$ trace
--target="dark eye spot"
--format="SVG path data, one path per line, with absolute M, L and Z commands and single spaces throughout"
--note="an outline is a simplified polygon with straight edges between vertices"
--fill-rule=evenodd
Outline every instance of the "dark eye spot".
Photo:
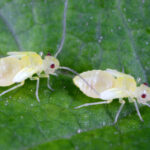
M 142 83 L 147 86 L 148 86 L 148 83 L 144 82 L 146 83 Z
M 51 69 L 55 68 L 55 64 L 51 64 L 50 67 Z
M 47 56 L 51 56 L 51 53 L 49 52 L 48 51 Z
M 142 98 L 146 98 L 147 95 L 146 94 L 142 94 L 141 96 Z

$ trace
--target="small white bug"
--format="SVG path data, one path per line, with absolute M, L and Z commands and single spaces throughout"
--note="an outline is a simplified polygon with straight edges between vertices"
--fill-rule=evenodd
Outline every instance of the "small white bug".
M 137 102 L 140 104 L 146 105 L 150 108 L 150 104 L 147 103 L 150 101 L 150 86 L 149 88 L 146 84 L 142 84 L 139 86 L 137 86 L 135 79 L 130 75 L 116 71 L 117 70 L 108 69 L 103 71 L 101 70 L 95 70 L 84 72 L 80 74 L 81 77 L 88 82 L 88 84 L 84 82 L 77 75 L 73 80 L 75 85 L 80 88 L 81 91 L 86 95 L 93 98 L 99 98 L 103 100 L 102 102 L 88 103 L 76 107 L 76 109 L 83 107 L 90 106 L 90 105 L 107 104 L 111 103 L 113 99 L 119 98 L 119 103 L 120 101 L 121 105 L 116 115 L 114 123 L 116 123 L 120 114 L 121 111 L 125 103 L 126 102 L 122 99 L 124 98 L 128 98 L 129 102 L 133 102 L 135 106 L 138 115 L 141 121 L 143 121 L 138 107 Z
M 50 87 L 49 82 L 49 75 L 56 75 L 55 71 L 58 69 L 64 69 L 76 74 L 77 75 L 79 74 L 75 72 L 75 71 L 67 67 L 61 67 L 59 62 L 57 58 L 56 58 L 61 51 L 62 50 L 65 38 L 66 30 L 66 17 L 68 2 L 68 0 L 66 0 L 65 3 L 64 12 L 63 27 L 63 31 L 61 43 L 59 48 L 54 57 L 49 54 L 43 59 L 42 59 L 41 55 L 40 55 L 35 52 L 7 52 L 8 56 L 0 59 L 0 86 L 4 87 L 5 86 L 9 86 L 15 83 L 19 83 L 19 84 L 1 93 L 0 96 L 1 96 L 23 85 L 24 85 L 24 81 L 28 78 L 30 78 L 32 80 L 37 80 L 36 91 L 36 97 L 39 102 L 40 102 L 39 95 L 38 97 L 39 82 L 39 78 L 48 78 L 48 82 L 47 85 L 49 89 L 54 90 Z M 36 78 L 32 75 L 37 74 Z
M 40 77 L 44 77 L 48 78 L 48 88 L 52 90 L 52 89 L 49 84 L 49 74 L 54 75 L 55 75 L 55 70 L 59 68 L 59 62 L 55 57 L 49 56 L 49 55 L 44 58 L 44 61 L 41 57 L 41 56 L 34 52 L 8 52 L 8 56 L 0 59 L 0 86 L 9 86 L 15 83 L 21 83 L 1 93 L 0 96 L 1 96 L 7 93 L 8 92 L 13 90 L 23 85 L 25 80 L 28 78 L 29 78 L 32 80 L 37 80 L 36 95 L 38 101 L 40 101 L 39 96 L 38 98 L 39 80 Z M 35 74 L 39 75 L 37 77 L 33 77 L 34 73 Z M 43 72 L 44 72 L 44 74 L 40 74 Z

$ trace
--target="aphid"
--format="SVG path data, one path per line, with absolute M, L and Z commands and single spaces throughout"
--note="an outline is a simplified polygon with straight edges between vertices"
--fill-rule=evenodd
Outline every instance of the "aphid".
M 23 85 L 24 85 L 25 80 L 28 78 L 32 80 L 36 80 L 37 81 L 36 88 L 36 97 L 39 102 L 40 102 L 39 95 L 38 97 L 39 81 L 40 81 L 39 78 L 47 78 L 48 80 L 47 85 L 49 89 L 53 90 L 49 84 L 49 75 L 56 75 L 55 71 L 58 69 L 64 69 L 70 71 L 75 74 L 78 75 L 75 71 L 67 67 L 61 67 L 59 62 L 57 58 L 58 55 L 61 51 L 62 50 L 65 38 L 66 30 L 66 14 L 67 10 L 68 0 L 66 0 L 65 3 L 64 13 L 63 26 L 63 31 L 61 43 L 59 48 L 55 55 L 56 56 L 51 56 L 49 52 L 47 55 L 44 59 L 38 54 L 35 52 L 7 52 L 8 56 L 0 59 L 0 86 L 8 86 L 12 85 L 16 83 L 20 83 L 15 86 L 1 93 L 0 96 L 1 96 Z M 36 74 L 38 76 L 32 76 Z
M 103 100 L 105 101 L 90 103 L 86 103 L 75 108 L 77 109 L 82 107 L 91 106 L 89 105 L 107 104 L 111 103 L 113 100 L 118 98 L 121 105 L 116 115 L 114 123 L 116 123 L 120 114 L 121 111 L 125 103 L 126 102 L 122 99 L 124 98 L 128 98 L 130 102 L 134 103 L 137 113 L 141 121 L 143 121 L 143 120 L 138 107 L 137 102 L 140 104 L 146 105 L 150 108 L 150 104 L 147 103 L 150 101 L 150 87 L 148 87 L 146 83 L 144 83 L 139 86 L 137 86 L 135 79 L 130 75 L 116 71 L 117 70 L 108 69 L 103 71 L 101 70 L 94 70 L 81 73 L 80 76 L 86 80 L 89 83 L 87 84 L 77 76 L 73 79 L 74 82 L 77 87 L 79 87 L 82 92 L 86 95 L 93 98 L 98 98 Z
M 37 80 L 36 91 L 36 96 L 38 101 L 40 101 L 38 96 L 39 82 L 39 78 L 44 77 L 48 78 L 48 88 L 52 90 L 52 89 L 49 84 L 49 74 L 53 75 L 57 75 L 55 74 L 55 70 L 59 68 L 59 62 L 55 57 L 49 56 L 45 56 L 44 60 L 43 58 L 42 60 L 41 56 L 34 52 L 7 52 L 8 56 L 0 59 L 0 86 L 9 86 L 15 83 L 19 83 L 19 84 L 1 93 L 0 96 L 4 95 L 4 94 L 17 88 L 23 85 L 26 79 L 29 78 L 32 80 Z M 36 74 L 39 76 L 34 76 L 32 75 Z

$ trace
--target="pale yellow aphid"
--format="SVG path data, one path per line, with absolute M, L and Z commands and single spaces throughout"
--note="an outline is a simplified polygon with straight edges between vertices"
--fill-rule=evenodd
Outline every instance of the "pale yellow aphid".
M 141 121 L 143 121 L 143 120 L 139 111 L 138 107 L 137 102 L 140 104 L 146 105 L 150 108 L 150 104 L 147 103 L 150 101 L 150 86 L 149 88 L 146 84 L 142 84 L 139 86 L 137 86 L 136 80 L 130 75 L 110 69 L 106 69 L 108 70 L 94 70 L 81 73 L 80 75 L 85 81 L 86 79 L 87 83 L 82 80 L 79 76 L 74 77 L 73 82 L 74 80 L 75 85 L 80 88 L 81 91 L 86 95 L 93 98 L 98 98 L 105 101 L 92 103 L 88 103 L 81 105 L 75 108 L 79 108 L 92 105 L 102 104 L 106 104 L 111 103 L 113 99 L 118 99 L 121 104 L 121 105 L 116 115 L 114 123 L 116 123 L 118 119 L 120 113 L 125 103 L 126 102 L 122 99 L 124 98 L 128 98 L 129 102 L 133 102 L 135 106 L 138 115 Z
M 50 79 L 49 75 L 58 75 L 54 72 L 58 69 L 64 69 L 70 71 L 75 74 L 78 75 L 75 71 L 67 67 L 61 67 L 59 62 L 57 58 L 52 56 L 51 57 L 49 53 L 43 60 L 42 57 L 40 55 L 35 52 L 7 52 L 8 56 L 0 59 L 0 86 L 3 87 L 9 86 L 16 83 L 20 83 L 19 84 L 1 93 L 0 96 L 1 96 L 23 85 L 24 85 L 25 80 L 28 78 L 32 80 L 36 80 L 37 81 L 36 90 L 36 97 L 39 102 L 40 102 L 39 95 L 38 97 L 39 82 L 39 78 L 47 78 L 48 80 L 47 85 L 50 90 L 53 90 L 49 84 L 49 79 Z M 37 76 L 32 76 L 35 75 Z
M 7 52 L 8 56 L 0 59 L 0 86 L 9 86 L 15 83 L 19 83 L 19 84 L 10 89 L 3 92 L 0 95 L 1 96 L 8 92 L 13 90 L 23 85 L 25 80 L 28 78 L 29 78 L 32 80 L 37 80 L 36 95 L 38 101 L 40 101 L 38 96 L 39 82 L 39 78 L 41 77 L 48 78 L 48 88 L 51 89 L 52 89 L 49 84 L 49 75 L 55 75 L 55 71 L 59 68 L 59 61 L 54 57 L 47 55 L 43 60 L 41 56 L 34 52 Z M 35 76 L 33 77 L 34 74 L 37 74 L 36 78 Z
M 43 57 L 35 52 L 7 52 L 8 56 L 0 59 L 0 86 L 9 86 L 16 83 L 20 83 L 19 84 L 1 93 L 0 96 L 1 96 L 23 85 L 25 80 L 28 78 L 29 78 L 32 80 L 37 80 L 36 91 L 36 97 L 39 102 L 40 100 L 38 95 L 39 83 L 39 78 L 47 78 L 48 80 L 46 81 L 48 81 L 47 85 L 49 89 L 54 90 L 50 87 L 49 83 L 49 75 L 56 75 L 55 71 L 58 69 L 64 69 L 76 74 L 77 75 L 79 74 L 75 72 L 75 71 L 67 67 L 60 67 L 60 65 L 58 59 L 56 58 L 61 51 L 62 50 L 65 39 L 66 29 L 66 16 L 67 12 L 68 0 L 65 0 L 64 10 L 63 23 L 63 28 L 62 39 L 59 47 L 54 57 L 49 54 L 43 59 L 41 58 Z M 32 76 L 35 75 L 37 76 Z

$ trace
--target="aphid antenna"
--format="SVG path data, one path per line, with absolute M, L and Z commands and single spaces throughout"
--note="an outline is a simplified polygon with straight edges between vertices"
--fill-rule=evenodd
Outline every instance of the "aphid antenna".
M 68 67 L 60 66 L 59 69 L 61 69 L 69 71 L 73 73 L 83 80 L 95 93 L 96 94 L 99 96 L 100 96 L 100 93 L 94 88 L 81 76 L 79 76 L 81 75 L 72 69 Z
M 63 17 L 63 28 L 62 39 L 59 47 L 55 55 L 55 59 L 58 55 L 62 50 L 64 44 L 66 33 L 66 22 L 67 10 L 68 4 L 68 0 L 65 0 L 64 14 Z

